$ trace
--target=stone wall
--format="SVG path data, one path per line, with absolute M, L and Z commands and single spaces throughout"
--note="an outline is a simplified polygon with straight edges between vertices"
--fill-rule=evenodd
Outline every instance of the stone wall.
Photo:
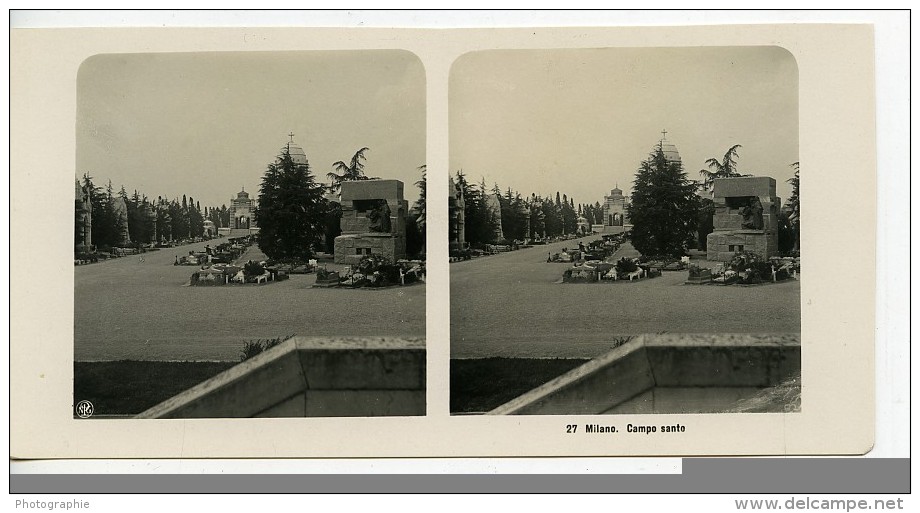
M 714 404 L 726 409 L 739 398 L 761 389 L 777 385 L 801 372 L 801 343 L 798 335 L 786 334 L 775 335 L 707 334 L 664 334 L 660 335 L 642 335 L 556 378 L 489 412 L 494 415 L 523 414 L 677 413 L 687 412 L 679 399 L 691 398 L 710 409 Z M 636 404 L 633 398 L 646 397 L 653 403 Z M 650 404 L 654 411 L 640 409 Z
M 738 230 L 713 232 L 707 236 L 707 260 L 729 262 L 738 251 L 751 251 L 766 258 L 778 254 L 777 237 L 771 237 L 762 231 L 752 230 Z
M 367 254 L 381 254 L 394 261 L 404 258 L 406 254 L 405 243 L 405 237 L 397 237 L 390 234 L 363 233 L 344 235 L 334 238 L 334 262 L 352 265 L 359 263 L 362 257 Z
M 226 371 L 139 414 L 136 418 L 225 418 L 248 417 L 417 416 L 426 415 L 426 355 L 424 338 L 319 338 L 295 337 L 231 368 Z

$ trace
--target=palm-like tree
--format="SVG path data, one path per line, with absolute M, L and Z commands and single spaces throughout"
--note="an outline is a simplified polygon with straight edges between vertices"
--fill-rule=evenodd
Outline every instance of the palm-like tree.
M 742 147 L 739 143 L 730 148 L 723 156 L 721 161 L 715 158 L 709 158 L 705 162 L 709 169 L 700 170 L 700 175 L 704 177 L 704 189 L 710 190 L 715 179 L 720 178 L 724 178 L 746 176 L 741 174 L 737 171 L 737 163 L 734 159 L 738 157 L 737 150 Z
M 331 172 L 327 173 L 327 177 L 333 182 L 329 189 L 333 192 L 337 192 L 340 188 L 343 181 L 355 181 L 373 179 L 364 175 L 364 162 L 366 159 L 364 153 L 370 150 L 368 147 L 363 147 L 354 154 L 348 165 L 342 161 L 338 161 L 332 164 L 333 169 L 339 173 Z

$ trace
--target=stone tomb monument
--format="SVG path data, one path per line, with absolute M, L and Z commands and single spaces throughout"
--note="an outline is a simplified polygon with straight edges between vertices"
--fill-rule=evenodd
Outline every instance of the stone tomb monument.
M 376 180 L 346 181 L 341 184 L 341 197 L 342 217 L 340 223 L 342 234 L 334 239 L 334 263 L 358 264 L 363 256 L 371 254 L 381 254 L 394 261 L 406 258 L 406 213 L 408 209 L 408 202 L 403 199 L 403 183 L 398 180 Z
M 126 203 L 123 197 L 117 196 L 114 201 L 114 212 L 116 219 L 118 234 L 117 244 L 124 246 L 130 244 L 131 240 L 129 232 L 128 217 L 128 212 Z
M 735 253 L 751 251 L 766 259 L 778 254 L 778 223 L 777 216 L 780 210 L 780 200 L 776 195 L 776 180 L 769 177 L 737 177 L 731 178 L 715 179 L 713 186 L 713 200 L 716 208 L 713 217 L 714 231 L 707 236 L 707 259 L 717 261 L 730 261 Z
M 502 227 L 500 195 L 492 193 L 485 196 L 486 209 L 487 209 L 491 218 L 492 226 L 492 238 L 494 243 L 500 243 L 505 239 Z

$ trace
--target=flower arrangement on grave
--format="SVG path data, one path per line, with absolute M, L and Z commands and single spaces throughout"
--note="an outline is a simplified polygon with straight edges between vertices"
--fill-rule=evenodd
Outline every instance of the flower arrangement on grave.
M 422 281 L 425 279 L 426 271 L 424 261 L 401 261 L 396 263 L 399 267 L 401 275 L 401 283 L 405 285 Z
M 781 259 L 772 258 L 765 261 L 759 254 L 752 252 L 740 252 L 735 254 L 731 261 L 726 264 L 724 273 L 714 281 L 726 284 L 738 283 L 745 284 L 756 284 L 774 281 L 782 281 L 790 278 L 793 270 L 798 271 L 793 262 L 785 262 Z
M 619 275 L 624 276 L 636 271 L 639 267 L 638 263 L 632 259 L 627 257 L 623 257 L 617 261 L 616 265 L 617 271 Z
M 265 273 L 265 269 L 263 265 L 259 262 L 249 261 L 244 265 L 243 270 L 244 274 L 247 279 L 253 278 L 261 275 Z

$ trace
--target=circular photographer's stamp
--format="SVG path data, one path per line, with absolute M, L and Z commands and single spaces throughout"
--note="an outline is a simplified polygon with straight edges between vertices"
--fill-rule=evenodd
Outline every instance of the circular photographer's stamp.
M 80 400 L 75 407 L 75 411 L 78 417 L 83 418 L 88 418 L 92 416 L 94 411 L 94 406 L 90 401 L 84 400 Z

